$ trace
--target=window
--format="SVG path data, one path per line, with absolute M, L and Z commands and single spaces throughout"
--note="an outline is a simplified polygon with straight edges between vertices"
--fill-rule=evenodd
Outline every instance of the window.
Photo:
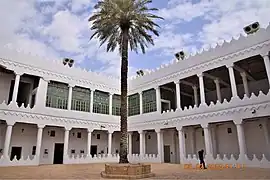
M 112 115 L 120 116 L 120 112 L 121 102 L 121 96 L 119 95 L 113 95 L 112 102 Z
M 202 130 L 202 136 L 204 136 L 204 130 Z
M 80 153 L 83 154 L 84 154 L 84 150 L 80 150 Z
M 90 89 L 79 87 L 77 87 L 75 86 L 72 91 L 72 100 L 71 109 L 74 110 L 79 111 L 90 112 L 91 93 Z
M 51 132 L 50 130 L 50 135 L 51 137 L 55 137 L 55 131 L 53 129 Z
M 156 111 L 157 110 L 156 105 L 156 90 L 154 89 L 153 89 L 143 92 L 142 96 L 143 102 L 143 113 L 147 113 Z
M 109 114 L 109 94 L 104 92 L 98 91 L 94 91 L 93 108 L 93 112 L 96 113 L 105 114 Z
M 60 83 L 52 81 L 48 84 L 48 86 L 46 100 L 46 107 L 49 107 L 63 109 L 67 109 L 68 95 L 68 89 L 69 89 L 67 84 Z
M 140 98 L 139 94 L 133 94 L 135 95 L 130 95 L 128 98 L 128 116 L 131 116 L 140 114 L 140 101 L 139 97 Z
M 33 146 L 32 151 L 32 155 L 36 155 L 36 146 Z
M 75 149 L 72 149 L 71 152 L 71 154 L 75 154 Z
M 81 138 L 81 132 L 78 132 L 77 134 L 77 138 Z
M 100 134 L 97 134 L 97 139 L 100 139 Z
M 232 133 L 232 129 L 231 128 L 227 128 L 227 130 L 228 134 Z

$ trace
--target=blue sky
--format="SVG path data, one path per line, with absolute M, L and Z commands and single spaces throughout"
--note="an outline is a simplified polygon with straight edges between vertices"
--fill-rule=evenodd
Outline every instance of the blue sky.
M 14 49 L 18 49 L 51 59 L 57 59 L 61 60 L 64 57 L 72 57 L 75 61 L 76 65 L 89 70 L 96 71 L 115 76 L 119 76 L 120 58 L 117 52 L 111 53 L 107 53 L 103 47 L 99 48 L 97 40 L 89 41 L 92 32 L 89 29 L 88 17 L 93 13 L 92 8 L 97 0 L 2 0 L 0 3 L 0 19 L 2 23 L 0 30 L 0 46 L 11 45 Z M 155 46 L 151 46 L 147 49 L 146 54 L 142 54 L 130 53 L 129 61 L 130 75 L 132 75 L 139 69 L 153 69 L 159 67 L 161 64 L 168 63 L 174 59 L 174 53 L 183 50 L 188 54 L 194 53 L 205 47 L 213 46 L 218 42 L 222 40 L 229 40 L 233 37 L 243 33 L 243 27 L 258 20 L 264 29 L 269 23 L 270 0 L 200 0 L 153 0 L 152 6 L 160 9 L 158 15 L 165 17 L 165 21 L 159 21 L 160 27 L 160 37 L 155 37 Z

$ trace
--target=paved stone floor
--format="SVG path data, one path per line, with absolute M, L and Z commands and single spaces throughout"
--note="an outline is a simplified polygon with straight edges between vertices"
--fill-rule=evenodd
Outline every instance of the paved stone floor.
M 84 165 L 46 165 L 27 167 L 0 167 L 0 179 L 27 179 L 31 180 L 38 179 L 102 179 L 100 176 L 100 172 L 104 170 L 104 164 L 88 164 Z M 150 179 L 270 179 L 270 169 L 250 168 L 246 168 L 238 169 L 234 168 L 228 169 L 208 169 L 204 170 L 192 169 L 184 169 L 181 165 L 177 164 L 152 164 L 152 170 L 156 175 L 156 177 Z

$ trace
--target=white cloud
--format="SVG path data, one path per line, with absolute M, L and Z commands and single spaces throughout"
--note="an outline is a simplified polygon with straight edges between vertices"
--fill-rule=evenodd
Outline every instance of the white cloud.
M 97 40 L 88 41 L 91 34 L 87 20 L 92 13 L 90 9 L 93 5 L 93 0 L 5 0 L 0 1 L 0 19 L 2 23 L 0 30 L 0 47 L 11 43 L 13 47 L 51 58 L 61 58 L 65 55 L 75 59 L 78 66 L 83 61 L 97 61 L 104 65 L 99 71 L 119 76 L 120 70 L 120 57 L 117 51 L 113 53 L 107 53 L 104 46 L 100 48 Z M 269 22 L 270 5 L 269 0 L 210 0 L 202 0 L 194 4 L 189 0 L 169 0 L 167 8 L 164 8 L 158 13 L 166 19 L 161 25 L 162 27 L 160 37 L 155 38 L 155 46 L 148 48 L 147 53 L 155 53 L 161 56 L 171 56 L 173 59 L 173 54 L 182 49 L 189 52 L 194 51 L 204 45 L 218 42 L 221 39 L 229 39 L 233 36 L 241 33 L 244 26 L 255 21 L 259 21 L 262 27 L 266 27 Z M 194 32 L 192 28 L 190 33 L 186 30 L 181 33 L 181 26 L 187 27 L 194 22 L 192 21 L 202 19 L 205 23 Z M 135 74 L 136 68 L 130 67 L 130 74 Z M 42 3 L 42 5 L 37 9 L 36 3 Z
M 160 38 L 156 41 L 156 46 L 150 50 L 158 50 L 163 52 L 163 55 L 167 55 L 180 48 L 188 50 L 189 52 L 201 48 L 198 46 L 205 46 L 211 44 L 216 43 L 220 40 L 228 40 L 237 35 L 243 32 L 243 27 L 254 22 L 259 21 L 262 27 L 266 27 L 269 23 L 270 4 L 269 0 L 244 0 L 246 1 L 238 0 L 211 0 L 213 1 L 205 0 L 201 0 L 200 2 L 194 3 L 188 0 L 169 0 L 167 8 L 163 8 L 158 14 L 165 18 L 169 30 L 162 30 Z M 181 33 L 181 26 L 188 26 L 191 21 L 199 19 L 205 22 L 200 29 L 196 29 L 196 33 L 192 34 L 192 36 L 186 33 Z M 192 39 L 184 37 L 193 37 Z M 189 29 L 193 32 L 195 30 Z

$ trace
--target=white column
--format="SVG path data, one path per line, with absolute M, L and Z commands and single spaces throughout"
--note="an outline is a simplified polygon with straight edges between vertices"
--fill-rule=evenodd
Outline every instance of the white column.
M 36 156 L 37 162 L 39 165 L 40 161 L 41 147 L 42 141 L 43 127 L 44 129 L 45 125 L 41 125 L 40 124 L 36 125 L 38 126 L 37 138 L 36 147 Z
M 112 115 L 112 105 L 113 97 L 113 93 L 109 93 L 109 115 Z
M 112 131 L 108 131 L 108 156 L 111 156 L 112 144 L 112 134 L 113 132 Z
M 176 95 L 177 109 L 181 109 L 181 102 L 180 87 L 180 81 L 176 81 L 174 82 L 176 86 Z
M 220 86 L 219 79 L 215 79 L 214 81 L 216 86 L 217 98 L 219 102 L 222 102 L 221 91 Z
M 87 129 L 88 134 L 87 139 L 87 156 L 89 156 L 90 158 L 91 154 L 91 143 L 92 145 L 91 141 L 93 129 Z
M 92 89 L 91 88 L 91 93 L 90 97 L 91 95 L 90 100 L 90 113 L 93 113 L 93 106 L 94 92 L 96 90 Z
M 159 86 L 155 88 L 156 92 L 156 100 L 157 112 L 161 113 L 161 100 L 160 87 Z
M 10 124 L 7 124 L 6 134 L 5 137 L 4 148 L 3 153 L 4 157 L 9 157 L 9 151 L 11 138 L 12 134 L 12 130 L 14 123 Z
M 128 135 L 128 139 L 129 147 L 128 145 L 129 155 L 132 155 L 132 136 L 133 132 L 129 132 Z
M 71 110 L 72 100 L 72 88 L 75 86 L 70 84 L 69 85 L 68 101 L 68 105 L 67 106 L 68 110 Z
M 197 86 L 192 86 L 194 94 L 194 103 L 197 108 L 199 103 L 198 102 L 198 95 L 197 88 L 198 90 Z
M 185 143 L 185 134 L 183 128 L 184 127 L 181 127 L 177 128 L 178 132 L 179 144 L 179 151 L 180 159 L 180 163 L 184 163 L 185 158 L 186 158 Z
M 19 89 L 20 77 L 22 74 L 23 73 L 20 73 L 14 72 L 16 76 L 15 77 L 14 90 L 13 88 L 12 102 L 15 103 L 17 102 L 18 90 Z
M 145 140 L 145 134 L 143 130 L 141 130 L 140 132 L 139 130 L 140 138 L 140 156 L 143 156 L 144 154 L 144 149 L 145 143 L 144 138 Z
M 235 78 L 233 66 L 233 64 L 229 65 L 227 67 L 229 71 L 229 74 L 231 86 L 232 94 L 232 98 L 235 97 L 239 96 L 237 94 L 237 88 Z
M 35 106 L 43 108 L 46 106 L 46 102 L 47 92 L 49 80 L 43 77 L 41 77 L 39 81 L 39 82 L 36 95 L 35 102 Z
M 162 157 L 162 153 L 161 138 L 161 130 L 159 129 L 155 129 L 155 130 L 157 134 L 157 146 L 158 154 L 160 158 L 161 162 L 163 162 L 162 159 L 163 155 Z
M 245 72 L 244 72 L 240 73 L 240 74 L 242 78 L 244 89 L 244 91 L 248 98 L 249 97 L 250 97 L 249 89 L 248 85 L 247 76 Z
M 264 55 L 263 56 L 264 62 L 267 74 L 269 86 L 270 89 L 270 62 L 268 54 Z
M 143 92 L 139 92 L 140 106 L 140 114 L 143 114 L 143 97 L 142 96 Z
M 208 124 L 205 124 L 201 125 L 204 131 L 205 148 L 205 154 L 208 155 L 212 155 L 212 152 L 211 147 L 212 147 L 211 136 L 210 138 L 211 134 L 209 129 L 209 125 Z
M 234 121 L 235 124 L 237 128 L 237 134 L 239 149 L 239 157 L 244 157 L 244 156 L 246 153 L 246 147 L 245 138 L 243 126 L 242 121 L 238 122 L 240 121 Z
M 206 101 L 205 96 L 204 82 L 203 77 L 203 73 L 197 75 L 199 78 L 200 92 L 201 104 L 205 104 Z
M 64 160 L 68 157 L 68 153 L 69 139 L 69 133 L 71 129 L 70 127 L 65 127 L 64 143 L 63 156 L 64 162 L 66 161 Z

